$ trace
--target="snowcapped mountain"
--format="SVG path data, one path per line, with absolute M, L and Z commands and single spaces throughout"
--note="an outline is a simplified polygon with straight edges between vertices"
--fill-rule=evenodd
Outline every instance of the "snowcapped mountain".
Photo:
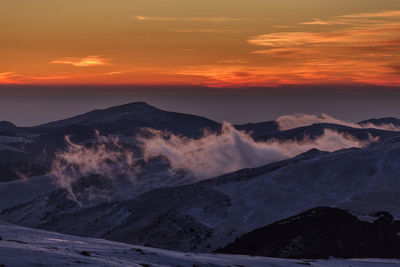
M 275 132 L 271 132 L 264 134 L 259 134 L 256 136 L 257 140 L 267 140 L 271 138 L 274 138 L 282 140 L 294 139 L 299 140 L 303 140 L 305 137 L 316 138 L 322 135 L 326 129 L 332 130 L 336 132 L 353 136 L 360 140 L 366 140 L 371 137 L 378 137 L 382 141 L 392 138 L 396 136 L 399 136 L 399 132 L 372 128 L 355 128 L 343 125 L 327 123 L 319 123 L 305 126 L 304 126 L 288 130 Z
M 0 144 L 13 149 L 0 150 L 0 181 L 30 177 L 0 184 L 0 219 L 15 224 L 81 236 L 100 238 L 127 243 L 180 251 L 211 252 L 256 229 L 316 207 L 324 206 L 342 208 L 364 220 L 371 220 L 370 214 L 380 211 L 390 212 L 395 218 L 400 218 L 400 200 L 396 197 L 400 192 L 400 133 L 393 128 L 383 129 L 382 125 L 396 125 L 394 118 L 362 122 L 369 127 L 350 124 L 317 123 L 281 131 L 276 121 L 230 126 L 197 116 L 163 111 L 142 102 L 138 102 L 102 110 L 96 110 L 73 118 L 29 128 L 16 128 L 0 137 Z M 142 127 L 152 128 L 145 135 L 158 137 L 147 141 L 166 153 L 148 156 L 144 150 L 145 141 L 136 135 Z M 222 168 L 211 176 L 199 176 L 193 170 L 206 170 L 227 165 L 234 161 L 233 168 Z M 314 148 L 327 148 L 323 152 Z
M 362 121 L 357 124 L 364 125 L 366 125 L 371 124 L 379 126 L 387 124 L 391 124 L 395 126 L 400 126 L 400 119 L 391 117 L 386 117 L 388 118 L 371 119 Z
M 54 192 L 41 196 L 31 202 L 3 210 L 1 215 L 7 221 L 24 225 L 72 234 L 104 238 L 124 242 L 185 251 L 212 251 L 227 244 L 243 234 L 252 230 L 318 206 L 342 207 L 363 218 L 376 211 L 388 211 L 396 217 L 400 217 L 400 203 L 396 197 L 400 191 L 399 175 L 400 171 L 400 143 L 367 147 L 363 149 L 347 149 L 331 153 L 321 153 L 315 150 L 295 158 L 270 164 L 259 168 L 242 170 L 204 181 L 182 186 L 156 189 L 125 201 L 113 202 L 87 208 L 80 208 L 59 192 Z
M 66 149 L 68 145 L 64 136 L 69 136 L 74 143 L 85 143 L 96 138 L 95 129 L 103 135 L 113 135 L 122 139 L 135 137 L 142 127 L 163 131 L 167 131 L 180 136 L 185 136 L 189 138 L 198 138 L 202 136 L 205 128 L 210 132 L 217 132 L 221 130 L 222 124 L 209 119 L 193 115 L 164 111 L 143 102 L 136 102 L 101 110 L 96 110 L 71 118 L 32 127 L 17 127 L 9 122 L 0 122 L 0 181 L 7 181 L 21 178 L 46 174 L 50 169 L 55 154 Z M 378 138 L 382 141 L 398 136 L 399 132 L 369 128 L 357 128 L 336 124 L 320 123 L 288 130 L 280 131 L 278 122 L 270 121 L 269 122 L 251 123 L 240 125 L 235 125 L 236 129 L 247 132 L 257 141 L 267 141 L 272 139 L 281 140 L 302 140 L 309 137 L 316 138 L 324 134 L 326 129 L 342 134 L 352 135 L 360 140 L 366 140 L 371 137 Z M 395 123 L 394 118 L 368 122 L 368 125 L 378 124 Z

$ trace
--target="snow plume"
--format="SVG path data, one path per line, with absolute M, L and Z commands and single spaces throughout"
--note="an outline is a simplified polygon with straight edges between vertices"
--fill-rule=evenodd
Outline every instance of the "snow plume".
M 277 118 L 277 122 L 281 131 L 293 129 L 298 127 L 307 126 L 314 124 L 323 123 L 337 124 L 354 128 L 358 128 L 363 129 L 372 128 L 391 131 L 400 131 L 400 127 L 392 124 L 385 124 L 377 125 L 370 123 L 359 124 L 341 120 L 335 118 L 327 114 L 322 113 L 321 115 L 307 114 L 300 113 L 296 113 L 292 115 L 284 115 Z
M 249 135 L 244 132 L 236 130 L 231 124 L 224 123 L 220 134 L 212 133 L 206 133 L 201 139 L 191 139 L 164 132 L 154 130 L 150 130 L 153 136 L 149 138 L 141 138 L 143 152 L 146 160 L 156 156 L 165 156 L 170 162 L 172 169 L 176 170 L 183 169 L 201 179 L 209 178 L 243 168 L 248 168 L 260 166 L 272 162 L 289 158 L 314 148 L 325 151 L 335 151 L 341 149 L 353 147 L 363 147 L 376 139 L 365 142 L 359 140 L 352 136 L 344 134 L 338 133 L 332 130 L 326 129 L 322 135 L 315 139 L 305 138 L 301 141 L 288 140 L 280 141 L 275 139 L 264 142 L 255 142 Z
M 131 182 L 135 179 L 139 167 L 135 166 L 134 154 L 131 150 L 124 148 L 117 137 L 108 137 L 100 136 L 96 131 L 97 137 L 96 141 L 89 147 L 84 145 L 76 144 L 71 141 L 69 136 L 64 137 L 68 145 L 67 150 L 57 153 L 50 173 L 61 187 L 66 189 L 70 197 L 78 203 L 97 201 L 99 196 L 104 200 L 107 198 L 114 198 L 116 194 L 121 194 L 121 183 Z M 84 185 L 79 187 L 78 185 Z
M 98 135 L 96 140 L 85 145 L 73 143 L 70 138 L 66 137 L 68 148 L 64 151 L 58 153 L 53 163 L 51 174 L 62 188 L 66 189 L 71 199 L 82 205 L 89 205 L 119 199 L 126 199 L 153 189 L 190 183 L 241 169 L 261 166 L 272 162 L 290 158 L 314 148 L 325 151 L 334 151 L 345 148 L 356 147 L 360 148 L 375 140 L 361 141 L 352 136 L 326 129 L 321 136 L 314 138 L 305 137 L 301 141 L 272 139 L 262 142 L 255 142 L 250 135 L 242 131 L 236 130 L 230 123 L 224 123 L 220 133 L 206 132 L 200 139 L 193 139 L 158 130 L 146 129 L 146 134 L 137 136 L 135 140 L 110 136 L 105 137 Z

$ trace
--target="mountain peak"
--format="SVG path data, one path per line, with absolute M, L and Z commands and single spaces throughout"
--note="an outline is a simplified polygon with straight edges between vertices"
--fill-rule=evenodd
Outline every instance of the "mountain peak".
M 157 110 L 159 111 L 160 109 L 148 104 L 145 102 L 140 101 L 138 102 L 133 102 L 121 105 L 115 106 L 102 110 L 102 111 L 114 113 L 127 112 L 142 110 L 143 111 Z
M 0 121 L 0 131 L 6 131 L 13 130 L 18 127 L 12 123 L 8 121 Z

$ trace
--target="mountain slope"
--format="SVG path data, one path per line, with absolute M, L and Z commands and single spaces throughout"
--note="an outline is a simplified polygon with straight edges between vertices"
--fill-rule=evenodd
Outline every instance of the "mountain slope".
M 110 135 L 121 139 L 134 137 L 139 133 L 145 135 L 149 133 L 139 130 L 145 127 L 171 132 L 181 136 L 192 138 L 198 138 L 202 136 L 205 129 L 214 132 L 220 132 L 221 124 L 203 117 L 180 113 L 164 111 L 143 102 L 136 102 L 100 110 L 96 110 L 67 119 L 49 123 L 34 127 L 16 127 L 8 122 L 1 122 L 2 128 L 11 130 L 11 132 L 0 132 L 0 182 L 33 176 L 44 175 L 49 171 L 56 152 L 65 150 L 68 146 L 65 140 L 65 136 L 69 136 L 74 143 L 84 144 L 96 139 L 95 130 L 99 130 L 101 135 L 106 136 Z M 248 132 L 256 141 L 264 141 L 272 139 L 285 140 L 295 140 L 302 141 L 308 138 L 316 138 L 322 135 L 325 129 L 330 129 L 337 132 L 353 136 L 362 140 L 367 140 L 372 137 L 377 138 L 382 142 L 400 135 L 400 132 L 389 131 L 374 129 L 360 129 L 332 124 L 316 124 L 285 131 L 279 131 L 278 123 L 274 121 L 254 123 L 235 125 L 236 129 Z
M 12 123 L 8 121 L 0 121 L 0 132 L 13 132 L 17 127 Z
M 240 255 L 204 254 L 183 253 L 129 245 L 98 239 L 91 239 L 26 228 L 0 222 L 0 265 L 5 266 L 92 266 L 100 267 L 123 266 L 155 266 L 180 266 L 184 267 L 203 266 L 215 267 L 238 266 L 245 266 L 262 267 L 266 266 L 285 267 L 296 267 L 300 265 L 307 265 L 323 267 L 336 267 L 347 266 L 360 267 L 383 266 L 400 264 L 398 260 L 379 260 L 375 259 L 353 260 L 343 260 L 339 259 L 311 261 L 307 260 L 293 260 L 246 256 Z
M 220 253 L 241 254 L 276 257 L 291 258 L 310 258 L 314 259 L 334 257 L 339 258 L 363 258 L 367 257 L 380 258 L 400 258 L 400 221 L 393 221 L 393 217 L 389 214 L 385 212 L 380 212 L 376 214 L 378 218 L 372 223 L 360 220 L 356 217 L 343 210 L 334 208 L 324 207 L 320 207 L 305 212 L 247 233 L 225 247 L 216 251 Z
M 43 176 L 39 176 L 37 177 L 31 177 L 28 179 L 21 179 L 13 181 L 0 183 L 0 210 L 6 208 L 14 206 L 31 201 L 41 195 L 51 192 L 58 187 L 55 185 L 54 180 L 49 177 Z
M 391 124 L 394 126 L 400 126 L 400 119 L 392 117 L 385 117 L 387 118 L 371 119 L 362 121 L 357 124 L 364 125 L 372 124 L 378 126 Z
M 209 180 L 188 185 L 154 190 L 129 200 L 110 203 L 88 208 L 57 211 L 54 207 L 63 207 L 65 199 L 45 196 L 20 206 L 4 210 L 1 214 L 6 220 L 20 224 L 73 234 L 104 238 L 136 244 L 146 244 L 163 248 L 198 251 L 211 251 L 227 244 L 237 237 L 254 229 L 291 216 L 305 210 L 319 206 L 327 206 L 350 209 L 352 213 L 362 217 L 379 210 L 386 210 L 396 217 L 400 216 L 400 201 L 397 197 L 400 192 L 399 174 L 400 170 L 400 143 L 373 146 L 363 149 L 348 149 L 331 153 L 320 153 L 316 151 L 296 158 L 274 163 L 256 169 L 246 169 Z M 155 235 L 160 229 L 169 230 L 168 236 Z M 34 214 L 26 213 L 35 210 Z M 188 228 L 193 230 L 185 232 Z
M 373 137 L 378 137 L 380 141 L 382 141 L 398 136 L 400 136 L 400 132 L 369 128 L 368 129 L 354 128 L 347 126 L 335 124 L 323 123 L 319 123 L 317 124 L 313 124 L 308 126 L 304 126 L 292 129 L 279 132 L 270 132 L 265 134 L 261 134 L 257 135 L 257 141 L 267 140 L 273 138 L 281 140 L 285 140 L 292 139 L 301 141 L 305 138 L 309 138 L 314 139 L 322 135 L 326 129 L 351 136 L 360 140 L 367 140 Z

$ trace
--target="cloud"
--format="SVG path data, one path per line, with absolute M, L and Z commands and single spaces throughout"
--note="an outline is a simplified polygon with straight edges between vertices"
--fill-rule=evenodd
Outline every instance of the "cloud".
M 387 67 L 393 71 L 395 75 L 400 75 L 400 65 L 392 65 Z
M 0 72 L 0 84 L 12 84 L 21 83 L 20 79 L 21 77 L 21 75 L 14 72 Z
M 81 188 L 79 192 L 74 191 L 74 185 L 78 183 L 80 179 L 93 175 L 99 175 L 109 180 L 108 188 L 107 192 L 102 192 L 101 197 L 105 200 L 113 199 L 123 197 L 122 190 L 123 184 L 127 182 L 133 182 L 137 176 L 138 168 L 135 164 L 133 151 L 123 148 L 118 138 L 114 137 L 108 137 L 100 136 L 97 132 L 97 140 L 90 146 L 72 143 L 69 136 L 64 137 L 68 145 L 66 150 L 57 153 L 53 162 L 51 170 L 49 174 L 56 179 L 56 181 L 61 187 L 66 189 L 70 197 L 79 204 L 83 204 L 85 198 L 89 198 L 90 201 L 98 198 L 97 194 L 93 191 L 96 189 L 93 185 L 86 188 Z
M 307 137 L 302 141 L 295 141 L 289 140 L 285 141 L 271 140 L 264 142 L 256 142 L 247 134 L 237 130 L 230 124 L 224 122 L 221 134 L 211 133 L 205 134 L 201 139 L 191 139 L 159 131 L 152 130 L 153 137 L 141 139 L 145 159 L 149 159 L 153 157 L 162 156 L 166 157 L 171 163 L 172 169 L 177 170 L 182 169 L 187 171 L 200 179 L 209 178 L 243 168 L 248 168 L 260 166 L 272 162 L 289 158 L 314 148 L 326 151 L 334 151 L 345 148 L 356 147 L 362 147 L 370 143 L 358 140 L 352 136 L 338 133 L 331 130 L 325 130 L 323 135 L 313 140 Z
M 299 24 L 306 25 L 334 25 L 355 24 L 364 24 L 368 23 L 375 24 L 379 22 L 375 20 L 367 20 L 370 19 L 393 19 L 400 18 L 400 11 L 396 10 L 390 11 L 385 11 L 365 13 L 352 14 L 333 17 L 323 20 L 316 18 L 312 21 L 302 22 Z
M 85 57 L 82 58 L 68 57 L 57 59 L 51 62 L 53 64 L 62 64 L 71 65 L 77 67 L 81 67 L 98 66 L 107 64 L 107 60 L 103 58 L 99 55 L 94 55 Z
M 236 130 L 230 123 L 224 123 L 221 133 L 206 132 L 200 139 L 192 139 L 157 130 L 147 129 L 148 135 L 134 138 L 118 136 L 101 136 L 98 132 L 95 139 L 83 144 L 73 143 L 67 135 L 66 139 L 68 146 L 66 150 L 57 153 L 53 162 L 50 174 L 62 188 L 66 189 L 72 199 L 81 205 L 89 205 L 121 199 L 129 198 L 156 188 L 191 183 L 241 169 L 260 166 L 273 162 L 293 157 L 314 148 L 325 151 L 335 151 L 341 149 L 353 147 L 360 148 L 378 140 L 373 139 L 361 141 L 350 135 L 338 133 L 332 130 L 325 130 L 321 136 L 313 139 L 306 137 L 301 141 L 291 140 L 278 140 L 272 139 L 262 142 L 255 142 L 248 133 Z M 163 160 L 167 160 L 170 164 L 164 164 Z M 137 147 L 143 152 L 138 153 Z
M 73 78 L 72 76 L 62 75 L 51 75 L 47 76 L 33 76 L 27 77 L 27 78 L 35 80 L 43 81 L 50 80 L 62 80 L 66 79 Z
M 280 47 L 312 45 L 318 44 L 319 45 L 325 45 L 323 44 L 334 45 L 343 44 L 345 47 L 350 46 L 355 44 L 362 45 L 362 42 L 378 35 L 378 31 L 382 30 L 381 34 L 378 39 L 384 39 L 388 37 L 393 37 L 394 29 L 390 27 L 382 27 L 380 28 L 370 27 L 358 29 L 350 29 L 338 31 L 324 32 L 284 32 L 265 34 L 253 37 L 248 40 L 249 43 L 254 45 L 270 47 Z M 396 25 L 395 28 L 400 27 L 400 25 Z
M 229 62 L 218 62 L 218 65 L 211 65 L 189 66 L 174 72 L 174 74 L 188 76 L 192 76 L 201 79 L 197 82 L 205 86 L 218 87 L 226 87 L 247 86 L 274 86 L 278 84 L 281 79 L 277 73 L 276 68 L 271 67 L 271 68 L 248 66 L 243 66 L 247 63 L 238 62 L 233 60 Z
M 307 43 L 317 42 L 319 39 L 314 33 L 300 32 L 282 32 L 278 33 L 272 33 L 259 35 L 249 39 L 248 42 L 251 44 L 261 46 L 268 46 L 275 47 L 284 46 L 303 45 Z
M 398 10 L 388 10 L 386 11 L 375 12 L 365 13 L 361 13 L 349 15 L 344 15 L 340 17 L 344 18 L 381 18 L 396 17 L 400 17 L 400 11 Z
M 354 128 L 361 128 L 365 129 L 372 128 L 384 130 L 395 131 L 400 131 L 400 127 L 392 124 L 385 124 L 377 125 L 370 123 L 359 124 L 337 119 L 329 115 L 324 113 L 320 115 L 296 113 L 292 115 L 284 115 L 277 118 L 277 122 L 281 131 L 288 130 L 304 126 L 308 126 L 314 124 L 325 123 L 342 125 Z
M 249 64 L 253 63 L 249 60 L 243 59 L 224 59 L 226 60 L 221 60 L 217 62 L 220 64 Z
M 400 23 L 396 16 L 398 11 L 384 11 L 386 12 L 367 13 L 341 16 L 325 19 L 314 19 L 313 21 L 303 22 L 301 27 L 285 28 L 277 31 L 253 36 L 246 41 L 254 48 L 247 60 L 252 64 L 243 65 L 235 61 L 228 65 L 220 60 L 210 64 L 185 66 L 177 70 L 171 70 L 172 74 L 188 76 L 199 84 L 214 87 L 257 87 L 261 86 L 270 87 L 285 85 L 349 85 L 353 86 L 368 85 L 373 85 L 397 87 L 400 83 L 397 66 L 400 59 Z M 333 27 L 313 27 L 311 31 L 306 27 L 312 25 L 317 26 L 329 25 Z M 247 75 L 236 75 L 244 72 Z M 371 19 L 376 16 L 380 19 Z
M 230 29 L 177 29 L 173 30 L 169 30 L 172 32 L 185 33 L 236 33 L 240 32 L 238 30 Z
M 313 84 L 317 83 L 336 84 L 368 84 L 390 86 L 399 86 L 400 82 L 389 66 L 396 65 L 400 58 L 400 22 L 392 18 L 398 12 L 383 13 L 359 15 L 349 18 L 340 17 L 325 21 L 319 20 L 304 24 L 320 25 L 337 24 L 337 26 L 328 29 L 322 28 L 319 32 L 313 31 L 285 31 L 268 33 L 255 36 L 248 39 L 249 44 L 264 48 L 255 50 L 253 54 L 262 56 L 270 62 L 275 62 L 275 67 L 281 71 L 286 73 L 289 80 L 296 79 L 298 84 Z M 383 19 L 379 21 L 360 19 L 369 16 L 379 16 Z M 281 79 L 280 84 L 286 84 Z
M 124 70 L 122 71 L 115 71 L 104 73 L 107 75 L 116 75 L 128 73 L 133 71 L 131 70 Z
M 313 20 L 312 21 L 302 22 L 299 24 L 308 25 L 320 25 L 327 26 L 340 24 L 344 24 L 347 23 L 341 20 L 330 20 L 332 21 L 326 20 L 322 20 L 317 18 Z
M 141 16 L 135 16 L 135 19 L 141 21 L 149 21 L 170 22 L 180 21 L 184 22 L 186 21 L 197 22 L 220 22 L 239 21 L 244 19 L 235 18 L 221 17 L 161 17 Z

